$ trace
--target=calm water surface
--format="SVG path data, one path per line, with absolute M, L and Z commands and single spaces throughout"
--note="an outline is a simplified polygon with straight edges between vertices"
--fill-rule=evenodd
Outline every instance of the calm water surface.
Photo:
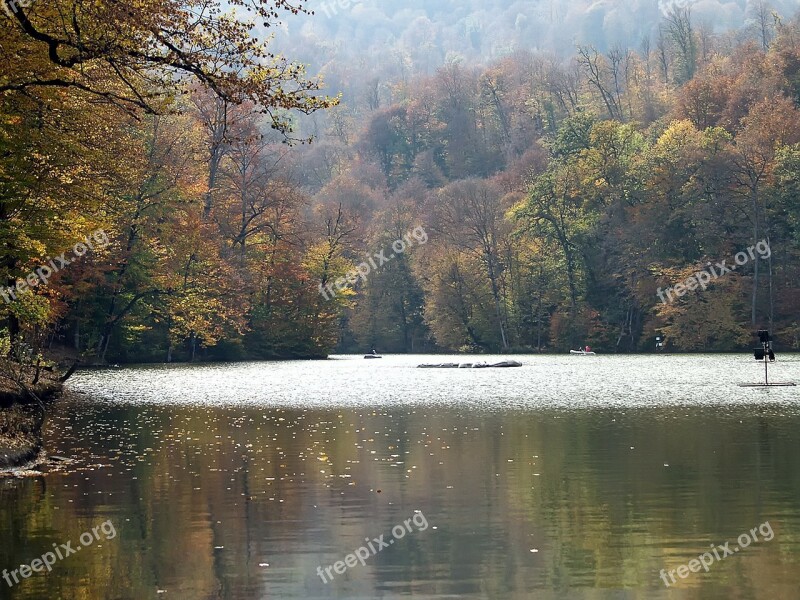
M 762 378 L 760 367 L 745 356 L 519 357 L 523 368 L 490 370 L 417 370 L 416 363 L 471 359 L 415 356 L 366 361 L 359 357 L 337 357 L 329 361 L 196 366 L 153 366 L 77 373 L 47 421 L 44 440 L 48 453 L 75 460 L 42 475 L 0 478 L 0 569 L 14 569 L 69 541 L 76 547 L 81 534 L 110 520 L 117 536 L 96 541 L 11 588 L 0 578 L 0 598 L 124 599 L 409 598 L 577 598 L 796 599 L 800 595 L 800 388 L 742 389 L 735 384 Z M 659 576 L 661 569 L 674 570 L 716 545 L 731 541 L 768 520 L 775 534 L 667 587 Z M 325 584 L 317 573 L 382 535 L 393 543 Z M 800 382 L 800 356 L 783 355 L 773 369 L 773 379 Z M 410 523 L 401 539 L 393 539 L 392 529 Z

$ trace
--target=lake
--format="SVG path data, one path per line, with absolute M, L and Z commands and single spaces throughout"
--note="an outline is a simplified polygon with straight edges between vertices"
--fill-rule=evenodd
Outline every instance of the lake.
M 430 370 L 413 368 L 423 362 L 494 360 L 490 357 L 405 356 L 371 360 L 345 355 L 327 361 L 130 367 L 76 373 L 45 423 L 44 442 L 48 454 L 72 459 L 55 463 L 44 474 L 0 479 L 0 569 L 12 570 L 57 550 L 67 555 L 10 585 L 0 577 L 0 598 L 85 600 L 327 598 L 667 599 L 796 598 L 800 577 L 800 388 L 746 389 L 736 384 L 763 379 L 763 367 L 745 355 L 598 356 L 517 356 L 522 368 Z M 800 383 L 800 355 L 779 355 L 770 378 Z

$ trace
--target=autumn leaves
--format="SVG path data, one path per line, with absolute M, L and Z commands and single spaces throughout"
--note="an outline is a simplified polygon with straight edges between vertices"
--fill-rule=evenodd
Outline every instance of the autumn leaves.
M 40 285 L 45 286 L 51 277 L 67 266 L 78 260 L 89 251 L 105 247 L 110 241 L 104 230 L 96 230 L 82 241 L 75 244 L 71 250 L 73 258 L 66 258 L 68 251 L 63 252 L 52 259 L 48 256 L 41 265 L 31 272 L 23 279 L 17 280 L 15 285 L 4 289 L 0 288 L 0 295 L 7 304 L 17 299 L 17 295 L 27 292 Z

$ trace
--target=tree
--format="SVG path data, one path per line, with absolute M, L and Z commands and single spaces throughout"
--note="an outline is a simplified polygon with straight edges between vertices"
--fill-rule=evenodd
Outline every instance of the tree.
M 270 118 L 272 126 L 286 134 L 292 129 L 284 110 L 295 110 L 308 113 L 333 105 L 337 101 L 315 95 L 320 88 L 319 81 L 305 78 L 304 68 L 272 53 L 252 32 L 253 26 L 222 12 L 220 5 L 213 1 L 202 10 L 176 0 L 150 0 L 130 6 L 108 2 L 85 3 L 75 0 L 58 0 L 46 3 L 37 2 L 28 7 L 10 0 L 2 0 L 7 13 L 2 19 L 3 38 L 24 64 L 4 73 L 0 92 L 14 91 L 36 94 L 44 89 L 59 88 L 89 95 L 99 102 L 114 104 L 130 111 L 161 112 L 168 108 L 168 100 L 183 77 L 193 79 L 228 103 L 239 104 L 249 100 Z M 274 25 L 281 11 L 297 12 L 304 9 L 285 0 L 231 0 L 231 6 L 251 9 L 266 28 Z
M 621 98 L 618 84 L 619 78 L 619 55 L 613 52 L 610 67 L 605 58 L 601 56 L 594 47 L 578 47 L 579 60 L 585 71 L 588 81 L 597 91 L 608 113 L 609 119 L 617 119 L 622 120 L 622 110 L 620 104 Z
M 499 251 L 502 238 L 508 234 L 508 228 L 504 220 L 504 209 L 500 201 L 499 192 L 491 183 L 474 179 L 452 183 L 442 190 L 436 207 L 439 226 L 452 245 L 468 252 L 474 253 L 483 263 L 490 286 L 495 315 L 495 322 L 503 351 L 509 349 L 509 342 L 506 330 L 507 312 L 503 281 L 505 266 Z
M 752 107 L 749 115 L 742 120 L 742 129 L 736 137 L 733 156 L 734 172 L 737 185 L 750 201 L 752 211 L 749 216 L 753 230 L 752 244 L 757 244 L 763 238 L 769 242 L 770 236 L 769 210 L 763 203 L 765 199 L 763 189 L 773 174 L 776 153 L 781 146 L 794 144 L 800 141 L 800 113 L 789 100 L 782 98 L 762 100 Z M 752 263 L 754 271 L 751 298 L 751 324 L 756 326 L 759 277 L 759 260 Z M 770 257 L 769 276 L 770 307 L 773 303 L 772 294 L 772 270 Z M 774 318 L 771 307 L 768 316 L 771 324 Z
M 691 19 L 691 12 L 689 8 L 674 6 L 666 16 L 666 32 L 674 53 L 677 72 L 675 74 L 675 82 L 680 85 L 693 79 L 697 66 L 697 45 Z
M 762 48 L 765 52 L 768 50 L 774 35 L 774 26 L 775 22 L 773 8 L 764 0 L 757 0 L 748 6 L 748 15 L 752 22 L 752 28 L 755 32 Z

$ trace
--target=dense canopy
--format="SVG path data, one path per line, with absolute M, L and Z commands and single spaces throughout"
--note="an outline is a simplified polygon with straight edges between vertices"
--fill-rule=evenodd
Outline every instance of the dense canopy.
M 667 9 L 638 45 L 581 43 L 567 56 L 517 48 L 477 62 L 461 56 L 409 56 L 409 71 L 367 70 L 340 62 L 332 97 L 321 95 L 321 81 L 265 44 L 262 34 L 287 19 L 290 33 L 306 8 L 286 2 L 103 2 L 3 0 L 6 10 L 0 17 L 0 277 L 4 283 L 0 312 L 5 350 L 34 357 L 41 347 L 62 347 L 100 361 L 322 356 L 337 350 L 426 351 L 430 350 L 521 351 L 562 349 L 587 344 L 613 351 L 651 350 L 656 334 L 677 350 L 728 350 L 748 345 L 754 327 L 770 327 L 787 346 L 800 346 L 797 285 L 800 226 L 800 30 L 797 20 L 768 11 L 763 2 L 737 35 L 705 29 L 688 9 Z M 318 6 L 302 20 L 327 24 Z M 713 270 L 723 260 L 735 270 Z M 313 144 L 285 144 L 314 137 Z

